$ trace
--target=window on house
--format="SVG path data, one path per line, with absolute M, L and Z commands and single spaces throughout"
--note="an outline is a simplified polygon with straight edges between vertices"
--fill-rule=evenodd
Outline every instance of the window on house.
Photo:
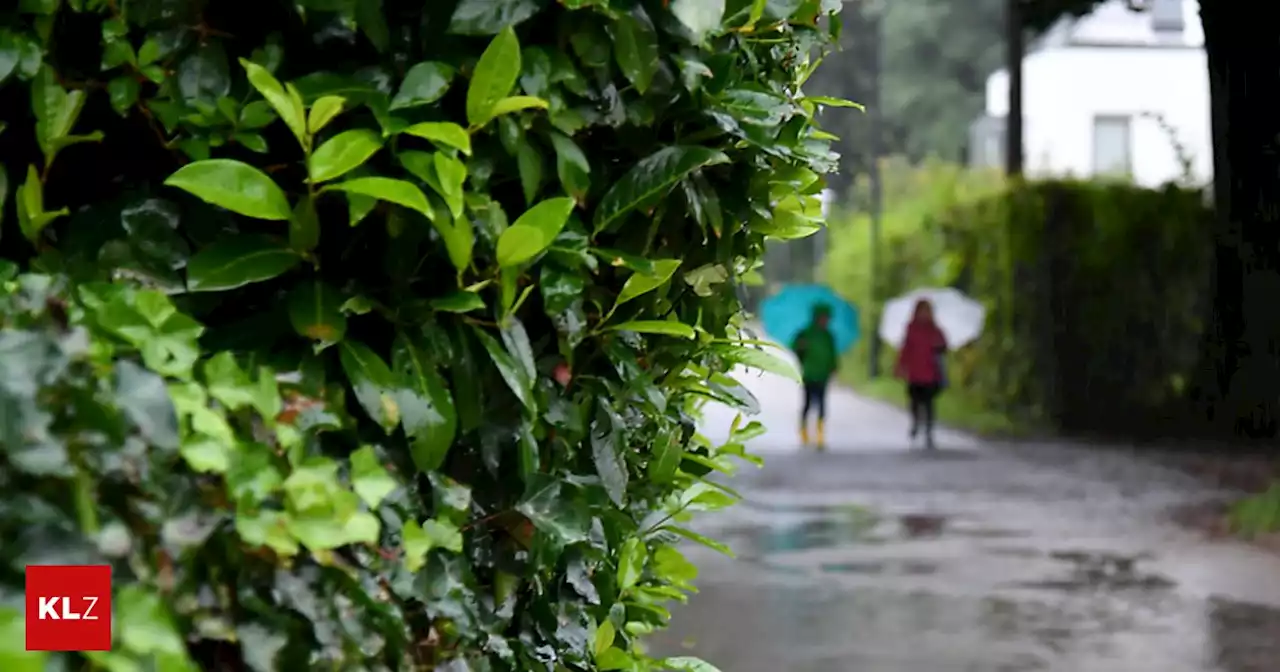
M 1182 0 L 1155 0 L 1151 5 L 1151 17 L 1153 29 L 1159 32 L 1182 33 L 1185 29 L 1184 9 Z
M 1103 115 L 1095 117 L 1093 133 L 1093 166 L 1095 175 L 1127 175 L 1132 173 L 1131 140 L 1131 117 L 1127 115 Z

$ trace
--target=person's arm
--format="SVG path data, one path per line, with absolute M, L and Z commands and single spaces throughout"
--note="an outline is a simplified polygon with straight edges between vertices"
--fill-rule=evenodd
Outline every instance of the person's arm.
M 902 345 L 899 349 L 895 365 L 894 372 L 896 377 L 903 379 L 907 377 L 905 362 L 909 350 L 913 345 L 912 340 L 909 333 L 904 339 Z

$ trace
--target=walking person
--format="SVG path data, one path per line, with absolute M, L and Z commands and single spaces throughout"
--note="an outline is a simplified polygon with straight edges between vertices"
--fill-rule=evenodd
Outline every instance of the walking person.
M 817 414 L 816 433 L 816 444 L 820 449 L 825 447 L 825 418 L 827 389 L 831 378 L 837 369 L 839 354 L 835 338 L 829 328 L 831 313 L 830 307 L 820 304 L 814 308 L 811 322 L 795 339 L 791 347 L 799 358 L 804 395 L 803 406 L 800 419 L 801 437 L 803 445 L 808 445 L 810 440 L 808 420 L 811 410 Z
M 910 436 L 914 440 L 922 431 L 927 448 L 934 448 L 933 432 L 935 417 L 935 400 L 945 382 L 943 358 L 948 348 L 945 336 L 934 320 L 932 305 L 928 300 L 920 299 L 915 305 L 912 319 L 907 326 L 903 343 L 900 349 L 895 372 L 907 385 L 912 420 Z

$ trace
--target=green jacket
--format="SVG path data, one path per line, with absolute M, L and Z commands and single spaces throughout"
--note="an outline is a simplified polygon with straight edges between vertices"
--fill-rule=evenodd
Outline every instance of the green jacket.
M 833 336 L 828 329 L 812 324 L 797 336 L 791 347 L 797 353 L 800 363 L 803 382 L 826 382 L 838 367 L 838 354 Z

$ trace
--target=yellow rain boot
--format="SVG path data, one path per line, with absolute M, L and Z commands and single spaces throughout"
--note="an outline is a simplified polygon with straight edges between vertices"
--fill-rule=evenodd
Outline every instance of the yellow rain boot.
M 809 443 L 809 434 L 808 430 L 807 423 L 801 425 L 800 432 L 801 437 L 802 445 L 807 446 Z
M 817 446 L 820 450 L 825 448 L 825 421 L 820 418 L 817 422 Z

